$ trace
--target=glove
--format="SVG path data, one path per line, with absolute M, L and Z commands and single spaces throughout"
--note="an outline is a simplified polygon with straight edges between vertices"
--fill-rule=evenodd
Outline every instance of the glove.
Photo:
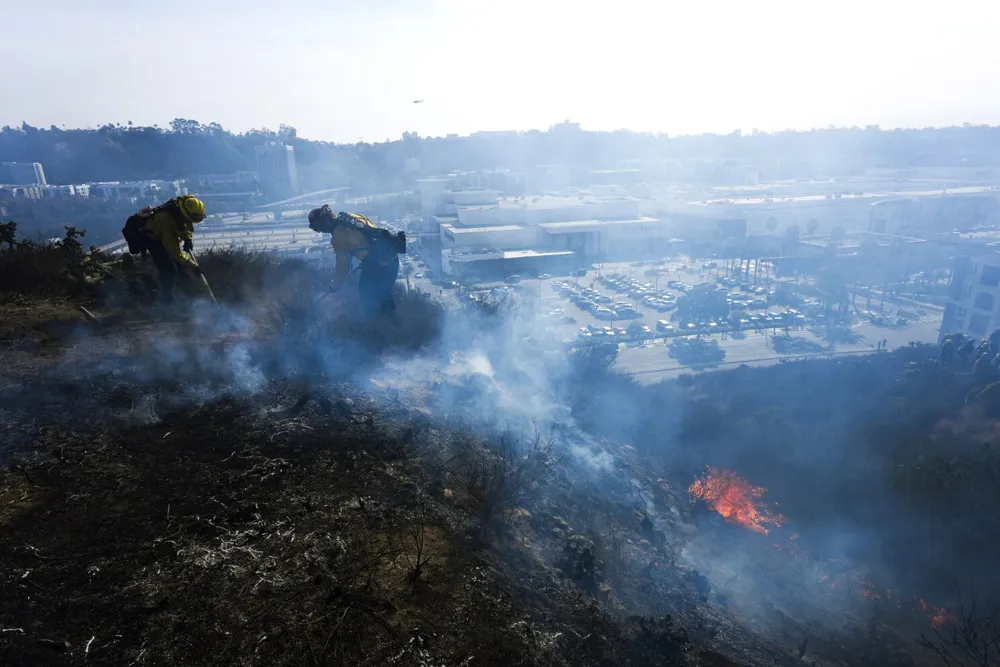
M 185 252 L 189 252 L 193 251 L 193 241 L 190 239 L 185 239 L 183 242 L 183 249 Z

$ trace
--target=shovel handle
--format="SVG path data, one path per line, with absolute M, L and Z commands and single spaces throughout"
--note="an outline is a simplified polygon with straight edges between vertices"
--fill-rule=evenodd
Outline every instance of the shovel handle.
M 192 250 L 188 250 L 187 253 L 198 268 L 200 278 L 214 304 L 217 306 L 219 305 L 217 300 L 204 274 L 200 271 L 200 267 L 198 267 L 196 258 Z

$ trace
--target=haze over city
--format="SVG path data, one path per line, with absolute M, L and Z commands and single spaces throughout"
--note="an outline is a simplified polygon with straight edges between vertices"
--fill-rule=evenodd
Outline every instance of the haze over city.
M 396 138 L 405 130 L 432 136 L 488 130 L 542 129 L 568 118 L 591 130 L 629 129 L 677 134 L 879 124 L 883 127 L 1000 123 L 1000 89 L 993 81 L 1000 62 L 994 31 L 1000 20 L 997 3 L 964 1 L 947 4 L 887 2 L 618 2 L 614 3 L 512 0 L 505 2 L 442 0 L 327 2 L 318 0 L 211 2 L 134 3 L 121 0 L 31 2 L 15 0 L 4 7 L 13 18 L 0 48 L 4 62 L 18 62 L 18 75 L 6 81 L 0 124 L 83 127 L 115 122 L 165 126 L 174 116 L 216 122 L 235 131 L 290 124 L 307 138 L 342 142 Z
M 997 3 L 383 0 L 186 0 L 6 2 L 0 110 L 0 665 L 342 667 L 1000 667 L 1000 99 Z

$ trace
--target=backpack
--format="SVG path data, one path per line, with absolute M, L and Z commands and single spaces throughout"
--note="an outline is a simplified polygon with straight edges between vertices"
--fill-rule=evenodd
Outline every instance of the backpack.
M 400 254 L 406 254 L 406 234 L 401 231 L 394 234 L 389 230 L 375 226 L 367 217 L 356 214 L 340 213 L 337 217 L 337 223 L 349 225 L 362 232 L 369 244 L 369 257 L 377 261 L 387 261 Z
M 166 210 L 177 220 L 181 220 L 181 216 L 176 199 L 172 199 L 154 208 L 146 208 L 130 216 L 126 221 L 125 227 L 121 231 L 127 243 L 130 254 L 137 255 L 148 249 L 147 238 L 145 232 L 145 224 L 155 213 Z
M 128 245 L 129 254 L 136 255 L 141 254 L 147 247 L 146 236 L 144 230 L 145 223 L 150 217 L 139 212 L 130 216 L 126 221 L 125 226 L 121 231 Z

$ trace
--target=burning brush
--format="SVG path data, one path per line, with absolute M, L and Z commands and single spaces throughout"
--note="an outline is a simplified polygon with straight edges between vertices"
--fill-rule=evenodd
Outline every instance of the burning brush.
M 722 515 L 727 522 L 734 523 L 759 533 L 768 534 L 771 527 L 780 527 L 785 518 L 773 512 L 759 500 L 767 490 L 754 486 L 731 471 L 707 466 L 706 472 L 689 487 L 688 492 L 698 499 L 705 501 L 708 507 Z

